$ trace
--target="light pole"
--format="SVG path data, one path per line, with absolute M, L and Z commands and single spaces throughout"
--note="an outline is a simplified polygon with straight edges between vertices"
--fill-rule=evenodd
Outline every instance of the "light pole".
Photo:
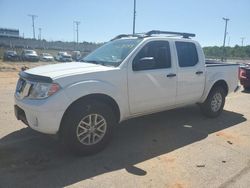
M 136 12 L 136 0 L 134 0 L 134 6 L 133 19 L 133 35 L 135 35 L 135 26 Z
M 241 45 L 243 48 L 244 44 L 245 37 L 241 37 Z
M 228 38 L 228 48 L 230 45 L 230 35 Z
M 35 39 L 35 18 L 39 17 L 38 16 L 33 14 L 29 14 L 31 15 L 27 15 L 32 18 L 32 22 L 33 32 L 33 39 Z
M 80 23 L 80 21 L 74 21 L 75 25 L 76 23 L 76 28 L 77 40 L 77 45 L 79 41 L 79 40 L 78 36 L 79 38 L 78 31 L 78 27 Z
M 42 38 L 41 34 L 42 32 L 42 28 L 39 28 L 39 35 L 38 39 L 41 40 Z
M 228 18 L 224 18 L 223 16 L 223 20 L 225 21 L 225 27 L 224 36 L 223 45 L 223 49 L 222 60 L 221 58 L 222 62 L 225 58 L 225 54 L 226 56 L 225 51 L 226 53 L 225 49 L 225 45 L 227 32 L 227 28 L 228 22 L 230 19 Z

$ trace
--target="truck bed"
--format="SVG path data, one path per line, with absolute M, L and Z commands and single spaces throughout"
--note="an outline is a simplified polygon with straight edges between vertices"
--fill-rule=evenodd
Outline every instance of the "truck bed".
M 228 88 L 228 93 L 235 91 L 235 90 L 238 85 L 238 79 L 237 77 L 239 69 L 239 64 L 227 63 L 225 63 L 217 61 L 210 60 L 206 60 L 205 62 L 206 70 L 206 87 L 204 88 L 211 88 L 209 87 L 215 83 L 213 82 L 220 80 L 224 80 L 227 82 Z
M 205 63 L 206 67 L 210 67 L 225 66 L 240 66 L 238 64 L 234 63 L 225 63 L 220 61 L 212 60 L 205 60 Z

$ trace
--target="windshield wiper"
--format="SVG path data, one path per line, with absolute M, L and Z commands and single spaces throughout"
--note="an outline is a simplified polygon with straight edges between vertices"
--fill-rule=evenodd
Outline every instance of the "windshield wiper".
M 82 62 L 91 63 L 99 65 L 107 66 L 111 66 L 113 67 L 115 66 L 111 65 L 104 61 L 88 60 L 84 60 L 83 58 Z
M 82 62 L 91 63 L 95 64 L 99 64 L 104 65 L 104 63 L 99 61 L 93 60 L 84 60 L 83 58 Z

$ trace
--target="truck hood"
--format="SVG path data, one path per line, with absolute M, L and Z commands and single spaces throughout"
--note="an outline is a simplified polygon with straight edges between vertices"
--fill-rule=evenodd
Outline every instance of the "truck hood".
M 81 62 L 77 62 L 71 63 L 73 62 L 69 63 L 64 63 L 49 65 L 42 66 L 26 70 L 25 72 L 31 74 L 36 75 L 49 77 L 53 79 L 65 76 L 75 75 L 76 74 L 80 74 L 91 73 L 110 70 L 114 69 L 114 67 L 110 67 L 99 65 Z

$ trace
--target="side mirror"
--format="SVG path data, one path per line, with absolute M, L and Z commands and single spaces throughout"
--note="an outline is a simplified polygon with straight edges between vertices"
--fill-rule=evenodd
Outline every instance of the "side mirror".
M 137 71 L 142 70 L 147 70 L 152 69 L 154 68 L 156 63 L 154 57 L 144 57 L 140 59 L 139 60 L 139 61 L 133 63 L 133 70 Z

